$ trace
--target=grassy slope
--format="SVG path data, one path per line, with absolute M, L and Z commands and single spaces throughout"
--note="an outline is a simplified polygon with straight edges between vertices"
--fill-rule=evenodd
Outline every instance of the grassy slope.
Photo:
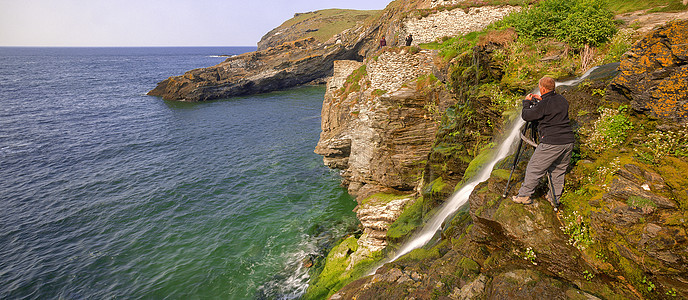
M 616 13 L 619 14 L 644 10 L 649 10 L 649 12 L 672 12 L 685 10 L 686 6 L 682 4 L 682 0 L 609 0 L 608 3 L 611 10 Z
M 277 29 L 283 29 L 290 28 L 289 32 L 304 32 L 307 30 L 313 30 L 317 29 L 317 31 L 308 32 L 303 37 L 313 37 L 320 42 L 324 42 L 334 35 L 354 26 L 358 22 L 364 21 L 370 17 L 375 16 L 382 11 L 376 10 L 371 10 L 367 11 L 361 10 L 331 9 L 317 11 L 300 14 L 280 25 Z

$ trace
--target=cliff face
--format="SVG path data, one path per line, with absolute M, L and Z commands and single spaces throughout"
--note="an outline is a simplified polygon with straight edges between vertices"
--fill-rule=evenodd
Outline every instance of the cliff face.
M 317 43 L 313 37 L 285 43 L 262 51 L 247 53 L 229 58 L 224 62 L 215 66 L 188 71 L 184 75 L 171 77 L 159 83 L 157 87 L 149 92 L 148 95 L 159 96 L 166 100 L 190 101 L 194 102 L 225 98 L 233 96 L 266 92 L 283 89 L 310 82 L 317 79 L 323 78 L 331 74 L 331 65 L 334 60 L 356 58 L 355 51 L 360 44 L 354 44 L 350 50 L 343 45 L 333 43 L 324 45 Z
M 326 266 L 323 273 L 347 274 L 359 264 L 377 256 L 388 246 L 390 239 L 400 239 L 409 232 L 395 233 L 393 237 L 389 236 L 390 227 L 409 206 L 427 206 L 417 200 L 430 181 L 434 195 L 427 201 L 447 197 L 460 180 L 468 163 L 477 153 L 473 149 L 482 142 L 475 136 L 481 133 L 493 134 L 492 128 L 476 124 L 480 122 L 496 122 L 502 116 L 493 112 L 486 113 L 489 117 L 477 116 L 473 118 L 472 125 L 460 134 L 451 131 L 464 122 L 460 118 L 470 111 L 482 111 L 491 100 L 487 97 L 481 97 L 475 101 L 459 100 L 447 84 L 448 62 L 437 55 L 437 51 L 421 50 L 414 47 L 388 47 L 369 54 L 364 62 L 350 61 L 335 61 L 334 76 L 329 78 L 322 113 L 322 133 L 315 152 L 324 156 L 325 165 L 342 170 L 342 181 L 359 204 L 356 211 L 363 228 L 362 236 L 352 239 L 357 246 L 351 247 L 352 241 L 346 243 L 350 248 L 333 250 L 339 253 L 347 252 L 345 263 L 347 271 L 339 272 L 331 270 Z M 321 280 L 313 284 L 313 298 L 323 297 L 324 290 L 333 288 Z M 491 78 L 491 72 L 475 73 L 472 66 L 462 73 L 468 78 Z M 453 60 L 471 65 L 474 57 L 464 55 Z M 482 11 L 503 12 L 503 7 L 482 7 Z M 411 16 L 399 22 L 397 29 L 402 30 L 404 22 L 417 18 Z M 453 107 L 457 113 L 448 118 L 444 113 Z M 481 68 L 490 69 L 489 60 L 481 62 Z M 475 28 L 480 28 L 489 22 L 481 20 Z M 462 21 L 453 27 L 463 28 L 467 25 Z M 421 40 L 425 34 L 421 32 L 415 36 Z M 456 150 L 456 155 L 448 153 L 452 149 Z M 454 108 L 461 102 L 461 109 Z
M 157 96 L 167 100 L 188 101 L 202 101 L 225 98 L 233 96 L 266 92 L 284 89 L 322 79 L 332 75 L 334 60 L 361 60 L 377 48 L 380 36 L 387 33 L 393 35 L 399 30 L 400 20 L 405 17 L 407 12 L 426 5 L 422 0 L 394 1 L 383 12 L 365 12 L 330 10 L 297 15 L 292 22 L 288 22 L 266 35 L 260 43 L 260 50 L 229 58 L 224 62 L 215 66 L 188 71 L 184 75 L 171 77 L 159 83 L 148 95 Z M 285 32 L 289 29 L 297 28 L 296 32 Z M 330 22 L 339 24 L 334 27 Z
M 571 104 L 570 113 L 578 138 L 576 149 L 560 211 L 555 212 L 544 197 L 546 189 L 543 183 L 535 193 L 535 204 L 524 206 L 502 197 L 513 157 L 505 159 L 495 167 L 490 178 L 476 187 L 469 199 L 469 206 L 446 223 L 436 244 L 414 251 L 382 267 L 373 275 L 355 281 L 335 293 L 331 299 L 437 299 L 530 299 L 534 297 L 548 299 L 668 299 L 688 297 L 688 129 L 688 124 L 683 115 L 687 97 L 680 88 L 688 79 L 684 71 L 688 21 L 676 21 L 657 29 L 635 44 L 623 59 L 617 72 L 596 76 L 573 89 L 562 92 Z M 532 150 L 527 150 L 519 162 L 512 183 L 522 182 L 524 169 Z M 480 50 L 483 62 L 501 51 L 487 45 Z M 475 116 L 486 116 L 491 121 L 490 110 L 475 111 Z M 465 80 L 466 87 L 475 84 Z M 510 191 L 519 189 L 518 183 Z
M 343 183 L 362 205 L 357 212 L 365 228 L 366 237 L 359 242 L 367 245 L 371 252 L 379 251 L 387 244 L 385 232 L 404 207 L 398 205 L 394 210 L 399 212 L 392 218 L 378 218 L 384 224 L 368 224 L 365 220 L 376 214 L 370 212 L 387 210 L 385 202 L 377 203 L 364 200 L 378 193 L 413 194 L 433 142 L 438 123 L 439 111 L 453 104 L 453 99 L 439 89 L 432 89 L 436 82 L 431 74 L 434 66 L 431 53 L 424 51 L 414 54 L 402 50 L 398 53 L 387 51 L 362 63 L 351 61 L 338 61 L 335 65 L 335 75 L 329 79 L 322 111 L 322 133 L 315 152 L 324 156 L 325 165 L 342 170 Z M 424 74 L 426 80 L 414 80 Z

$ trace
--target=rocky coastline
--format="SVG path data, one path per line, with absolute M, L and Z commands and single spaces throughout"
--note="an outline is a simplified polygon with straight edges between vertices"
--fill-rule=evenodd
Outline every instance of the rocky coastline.
M 229 58 L 215 67 L 193 70 L 162 82 L 148 94 L 179 101 L 204 101 L 251 93 L 266 92 L 326 79 L 320 139 L 315 149 L 328 167 L 341 170 L 342 183 L 356 199 L 360 230 L 345 237 L 314 265 L 306 299 L 526 299 L 535 297 L 557 299 L 672 299 L 688 298 L 688 76 L 688 15 L 685 11 L 665 13 L 632 12 L 616 16 L 621 28 L 607 45 L 598 49 L 574 48 L 559 40 L 543 39 L 537 43 L 520 41 L 514 28 L 484 28 L 523 7 L 479 4 L 451 0 L 396 0 L 381 11 L 358 21 L 323 42 L 311 37 L 281 40 L 279 28 L 272 31 L 259 51 Z M 607 62 L 620 62 L 618 70 L 583 81 L 571 89 L 559 90 L 571 103 L 569 114 L 577 137 L 574 162 L 570 166 L 562 209 L 555 213 L 544 197 L 544 185 L 538 189 L 534 205 L 524 206 L 502 198 L 513 156 L 498 162 L 489 179 L 474 188 L 467 205 L 446 221 L 433 241 L 370 273 L 372 268 L 406 241 L 481 167 L 511 120 L 517 118 L 519 99 L 544 75 L 570 79 Z M 512 182 L 521 182 L 532 149 L 519 160 Z M 414 34 L 413 47 L 401 45 L 408 34 Z M 390 46 L 378 50 L 378 39 L 384 35 Z M 626 43 L 626 48 L 616 54 L 614 46 Z M 469 38 L 452 40 L 468 33 L 477 33 Z
M 509 75 L 499 57 L 516 37 L 507 31 L 488 35 L 472 49 L 472 56 L 459 56 L 445 63 L 436 51 L 400 47 L 380 51 L 362 61 L 337 61 L 328 85 L 323 107 L 321 139 L 315 150 L 328 166 L 342 170 L 343 183 L 358 201 L 357 213 L 363 233 L 335 246 L 331 253 L 340 253 L 336 261 L 328 257 L 322 276 L 313 280 L 307 299 L 532 299 L 536 294 L 545 298 L 570 299 L 636 299 L 681 297 L 688 295 L 687 235 L 685 221 L 688 181 L 670 179 L 676 174 L 688 172 L 686 158 L 668 158 L 662 163 L 641 158 L 651 145 L 643 141 L 644 136 L 674 135 L 687 142 L 685 113 L 688 95 L 682 87 L 688 76 L 685 72 L 685 43 L 688 38 L 687 21 L 677 21 L 649 31 L 625 54 L 617 71 L 592 78 L 562 93 L 572 101 L 571 113 L 578 133 L 577 149 L 584 158 L 573 164 L 563 211 L 553 212 L 541 188 L 535 205 L 523 206 L 501 198 L 511 158 L 498 163 L 489 179 L 475 188 L 468 205 L 447 222 L 436 241 L 378 269 L 374 275 L 364 276 L 370 265 L 395 251 L 475 170 L 509 119 L 510 110 L 495 110 L 495 98 L 505 97 L 500 91 L 487 91 L 496 81 L 508 86 Z M 594 150 L 595 131 L 611 109 L 636 125 L 627 138 L 629 148 Z M 542 64 L 568 55 L 554 42 L 549 50 L 539 50 Z M 515 175 L 516 182 L 521 181 L 529 153 L 520 162 Z M 466 123 L 467 116 L 478 120 Z

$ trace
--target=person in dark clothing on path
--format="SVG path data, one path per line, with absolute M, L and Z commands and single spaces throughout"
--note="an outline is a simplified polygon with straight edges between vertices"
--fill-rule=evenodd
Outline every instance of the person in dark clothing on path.
M 382 37 L 380 41 L 380 46 L 378 47 L 382 48 L 386 46 L 386 43 L 385 36 L 382 36 Z
M 555 91 L 555 80 L 549 77 L 543 77 L 539 82 L 539 89 L 541 96 L 529 94 L 523 102 L 522 118 L 529 122 L 538 121 L 539 143 L 526 168 L 525 177 L 517 196 L 513 196 L 513 201 L 524 204 L 530 204 L 534 201 L 530 197 L 533 193 L 540 179 L 547 173 L 551 174 L 552 185 L 555 189 L 546 195 L 547 200 L 556 208 L 558 204 L 551 196 L 555 195 L 558 200 L 563 192 L 565 173 L 570 162 L 575 138 L 570 124 L 568 112 L 569 105 L 566 99 Z
M 406 37 L 405 42 L 406 40 L 406 46 L 411 46 L 413 38 L 411 34 L 410 34 Z

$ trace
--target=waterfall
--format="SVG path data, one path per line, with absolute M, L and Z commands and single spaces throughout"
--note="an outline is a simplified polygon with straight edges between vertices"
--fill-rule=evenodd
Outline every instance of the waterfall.
M 393 261 L 415 249 L 420 248 L 430 241 L 435 234 L 441 227 L 446 218 L 456 212 L 460 207 L 466 203 L 474 188 L 480 183 L 488 179 L 496 163 L 505 158 L 509 153 L 511 148 L 519 137 L 520 128 L 526 123 L 519 117 L 509 127 L 506 137 L 493 155 L 492 159 L 481 168 L 480 172 L 450 197 L 443 205 L 437 213 L 428 223 L 399 249 L 392 258 L 384 261 L 369 274 L 373 275 L 380 266 Z M 588 77 L 596 78 L 607 76 L 616 72 L 619 63 L 613 63 L 592 68 L 586 72 L 581 77 L 561 82 L 556 82 L 556 87 L 574 86 L 580 83 Z M 539 94 L 539 90 L 535 88 L 532 93 Z
M 457 211 L 460 207 L 466 203 L 474 188 L 480 183 L 488 179 L 495 164 L 506 157 L 509 153 L 512 146 L 519 137 L 519 130 L 525 122 L 519 117 L 516 121 L 512 122 L 506 138 L 497 149 L 496 153 L 494 153 L 492 159 L 482 167 L 478 174 L 474 177 L 450 197 L 443 205 L 436 215 L 432 217 L 423 229 L 399 249 L 390 262 L 415 249 L 423 246 L 433 237 L 447 217 Z

